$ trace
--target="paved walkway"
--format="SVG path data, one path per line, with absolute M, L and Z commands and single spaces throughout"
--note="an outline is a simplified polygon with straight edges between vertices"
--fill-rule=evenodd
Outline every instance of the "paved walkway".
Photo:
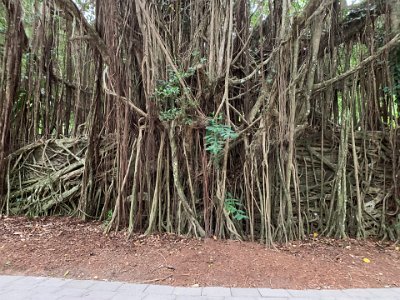
M 139 284 L 131 284 L 119 282 L 108 282 L 88 280 L 75 280 L 40 277 L 10 276 L 0 276 L 0 300 L 72 300 L 76 299 L 95 300 L 190 300 L 285 300 L 302 300 L 306 299 L 317 300 L 383 299 L 400 300 L 400 288 L 329 290 L 291 290 L 260 288 L 251 288 L 247 289 L 237 288 L 222 288 L 218 287 L 190 288 L 155 285 Z

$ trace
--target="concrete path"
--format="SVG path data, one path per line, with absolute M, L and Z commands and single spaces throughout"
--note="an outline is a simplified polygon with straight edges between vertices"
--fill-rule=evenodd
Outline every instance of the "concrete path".
M 400 288 L 366 289 L 328 290 L 286 290 L 282 289 L 254 288 L 247 289 L 237 288 L 223 288 L 217 287 L 191 288 L 141 284 L 131 284 L 119 282 L 108 282 L 88 280 L 75 280 L 40 277 L 10 276 L 0 276 L 0 300 L 72 300 L 76 299 L 95 300 L 212 300 L 300 300 L 308 299 L 315 300 L 385 299 L 400 300 Z

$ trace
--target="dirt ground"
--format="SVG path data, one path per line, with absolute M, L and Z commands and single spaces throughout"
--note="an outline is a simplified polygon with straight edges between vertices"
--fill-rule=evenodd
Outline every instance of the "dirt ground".
M 134 235 L 128 240 L 126 231 L 104 235 L 102 224 L 98 222 L 85 223 L 73 218 L 51 218 L 29 219 L 21 217 L 4 218 L 0 218 L 0 274 L 33 275 L 108 280 L 190 286 L 264 287 L 302 289 L 309 288 L 335 288 L 400 286 L 400 248 L 392 243 L 382 243 L 371 241 L 341 240 L 311 238 L 306 241 L 277 246 L 275 251 L 257 243 L 208 239 L 200 240 L 165 234 L 149 236 Z

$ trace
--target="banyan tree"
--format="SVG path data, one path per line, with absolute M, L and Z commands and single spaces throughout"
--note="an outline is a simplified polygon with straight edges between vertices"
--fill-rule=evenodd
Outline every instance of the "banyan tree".
M 75 215 L 85 219 L 103 219 L 107 231 L 127 228 L 129 232 L 163 232 L 261 241 L 266 244 L 304 238 L 313 233 L 340 238 L 349 236 L 358 238 L 375 237 L 396 240 L 400 239 L 400 2 L 396 0 L 343 1 L 336 0 L 0 0 L 0 212 L 5 214 L 48 215 Z

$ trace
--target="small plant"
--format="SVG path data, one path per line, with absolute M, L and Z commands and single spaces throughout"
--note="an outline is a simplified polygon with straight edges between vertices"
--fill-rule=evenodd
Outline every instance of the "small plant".
M 108 210 L 107 215 L 103 223 L 103 224 L 105 227 L 108 226 L 112 219 L 113 213 L 113 211 L 112 210 Z
M 156 89 L 155 90 L 154 96 L 160 109 L 160 115 L 159 117 L 161 121 L 171 121 L 177 119 L 185 119 L 186 112 L 189 108 L 194 106 L 193 102 L 185 96 L 190 92 L 190 88 L 183 89 L 181 85 L 180 81 L 190 77 L 195 73 L 195 69 L 191 67 L 186 71 L 180 71 L 177 73 L 171 70 L 168 71 L 168 80 L 158 80 Z
M 225 141 L 229 139 L 236 139 L 238 136 L 231 127 L 232 126 L 221 124 L 222 119 L 221 115 L 215 119 L 211 119 L 208 126 L 206 128 L 206 134 L 205 138 L 206 148 L 207 151 L 214 155 L 218 155 L 223 148 Z
M 161 121 L 171 121 L 179 117 L 183 114 L 182 110 L 179 108 L 173 108 L 163 111 L 160 112 L 160 116 L 159 117 Z
M 224 201 L 225 208 L 232 217 L 236 220 L 240 221 L 248 218 L 246 215 L 245 211 L 240 208 L 244 207 L 245 206 L 241 203 L 239 199 L 233 198 L 232 194 L 228 192 L 226 195 L 225 202 Z

